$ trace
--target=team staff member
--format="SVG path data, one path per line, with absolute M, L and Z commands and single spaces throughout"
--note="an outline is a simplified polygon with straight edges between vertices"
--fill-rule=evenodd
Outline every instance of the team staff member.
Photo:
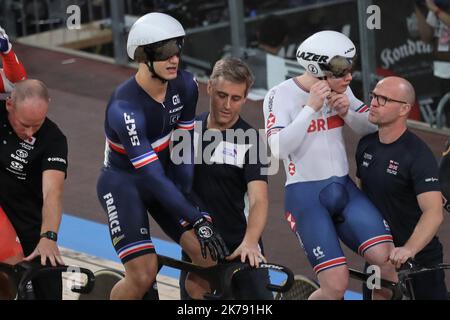
M 12 45 L 4 29 L 0 27 L 0 56 L 2 60 L 3 69 L 0 69 L 0 92 L 11 92 L 14 86 L 14 83 L 27 78 L 26 72 L 24 67 L 17 57 L 12 49 Z
M 245 104 L 247 95 L 253 82 L 253 76 L 248 66 L 237 58 L 226 58 L 216 62 L 207 85 L 210 107 L 209 111 L 198 116 L 196 123 L 196 136 L 195 141 L 196 155 L 202 157 L 200 163 L 196 160 L 193 190 L 202 203 L 201 208 L 210 213 L 227 246 L 233 253 L 226 259 L 230 261 L 237 259 L 243 262 L 248 261 L 252 266 L 259 265 L 260 261 L 265 261 L 262 251 L 261 236 L 267 221 L 268 211 L 268 195 L 267 178 L 258 148 L 262 148 L 257 131 L 240 117 L 241 108 Z M 237 275 L 234 287 L 237 299 L 273 299 L 272 293 L 266 289 L 268 274 L 264 269 Z M 180 279 L 181 299 L 189 298 L 183 288 L 185 275 L 183 271 Z M 248 137 L 253 137 L 255 141 L 238 141 L 239 131 L 242 135 L 249 133 Z M 215 132 L 218 140 L 210 141 L 202 137 Z M 214 148 L 210 147 L 214 142 Z
M 444 151 L 440 166 L 439 178 L 442 192 L 444 200 L 444 207 L 449 213 L 450 211 L 450 137 L 448 137 L 448 140 L 446 146 L 446 150 Z
M 197 85 L 190 73 L 179 70 L 180 56 L 185 34 L 184 29 L 178 21 L 170 16 L 160 13 L 149 13 L 138 19 L 131 28 L 128 38 L 127 46 L 128 56 L 140 63 L 137 74 L 119 86 L 113 93 L 106 110 L 105 129 L 107 147 L 104 167 L 98 180 L 97 191 L 101 204 L 108 215 L 111 239 L 114 247 L 125 268 L 125 277 L 114 286 L 111 293 L 111 299 L 141 299 L 155 281 L 158 268 L 154 245 L 151 240 L 147 212 L 151 214 L 166 233 L 186 250 L 195 263 L 203 265 L 212 265 L 211 259 L 205 260 L 207 246 L 212 257 L 224 258 L 228 253 L 222 239 L 215 231 L 208 215 L 200 211 L 187 200 L 183 193 L 189 192 L 193 175 L 193 160 L 189 159 L 183 165 L 173 166 L 170 157 L 169 144 L 173 131 L 177 129 L 193 133 L 195 112 L 198 95 Z M 188 142 L 182 141 L 192 147 L 192 139 Z M 189 225 L 191 230 L 187 231 L 183 228 Z M 180 224 L 181 219 L 187 223 Z
M 28 261 L 40 256 L 42 265 L 48 260 L 52 265 L 63 264 L 56 241 L 62 213 L 62 199 L 64 182 L 67 168 L 67 139 L 54 122 L 46 117 L 50 100 L 46 86 L 40 80 L 25 80 L 16 84 L 11 96 L 0 109 L 0 204 L 17 233 Z M 42 277 L 32 282 L 38 299 L 62 299 L 62 284 L 60 274 L 46 277 Z
M 392 237 L 384 223 L 381 215 L 365 196 L 355 185 L 348 175 L 348 164 L 342 131 L 345 124 L 358 134 L 365 134 L 375 131 L 376 127 L 368 123 L 368 107 L 354 96 L 349 86 L 352 79 L 352 67 L 356 52 L 353 42 L 343 34 L 333 31 L 321 31 L 307 38 L 297 49 L 297 60 L 307 70 L 304 74 L 285 81 L 271 89 L 264 99 L 264 112 L 268 142 L 274 155 L 284 160 L 287 179 L 285 197 L 286 218 L 291 228 L 298 236 L 309 260 L 320 281 L 320 288 L 311 295 L 309 299 L 342 299 L 348 285 L 349 275 L 339 238 L 350 248 L 361 255 L 370 263 L 380 266 L 382 275 L 388 279 L 396 280 L 395 269 L 386 261 L 392 248 Z M 376 290 L 376 298 L 388 298 L 391 294 L 386 290 Z
M 426 267 L 443 262 L 442 246 L 436 235 L 437 231 L 443 220 L 442 199 L 438 177 L 438 168 L 437 163 L 431 151 L 423 141 L 407 129 L 407 118 L 415 99 L 415 90 L 407 80 L 397 77 L 387 77 L 379 82 L 373 90 L 369 117 L 369 121 L 378 125 L 379 130 L 361 139 L 356 152 L 357 173 L 362 189 L 380 211 L 390 226 L 394 240 L 395 248 L 391 251 L 389 259 L 398 268 L 410 257 Z M 442 269 L 413 277 L 413 286 L 417 299 L 447 299 L 447 290 Z

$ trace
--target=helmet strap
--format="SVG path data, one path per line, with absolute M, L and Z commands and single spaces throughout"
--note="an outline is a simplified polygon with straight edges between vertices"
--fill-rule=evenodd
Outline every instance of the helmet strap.
M 159 75 L 158 75 L 154 69 L 153 65 L 153 61 L 148 60 L 145 64 L 146 64 L 151 74 L 151 75 L 152 78 L 156 78 L 162 82 L 162 84 L 165 84 L 168 80 L 163 78 Z

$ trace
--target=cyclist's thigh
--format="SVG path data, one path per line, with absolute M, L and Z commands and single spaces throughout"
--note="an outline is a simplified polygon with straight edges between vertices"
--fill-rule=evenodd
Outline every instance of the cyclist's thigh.
M 354 251 L 363 256 L 366 251 L 370 248 L 381 243 L 392 242 L 392 238 L 388 224 L 383 218 L 381 214 L 378 210 L 363 193 L 356 186 L 349 178 L 346 187 L 349 197 L 349 201 L 343 212 L 344 222 L 337 225 L 338 234 L 345 244 Z
M 306 182 L 293 184 L 286 187 L 285 198 L 286 218 L 291 228 L 296 234 L 299 239 L 309 261 L 313 267 L 316 273 L 335 267 L 346 264 L 346 260 L 339 242 L 335 228 L 331 218 L 328 212 L 321 204 L 319 198 L 320 190 L 324 187 L 318 184 Z
M 107 215 L 110 234 L 113 245 L 120 259 L 124 263 L 144 254 L 155 253 L 149 230 L 149 223 L 146 208 L 141 198 L 133 175 L 113 170 L 103 169 L 97 184 L 97 193 L 100 202 Z
M 23 259 L 23 252 L 22 247 L 15 231 L 6 214 L 0 205 L 0 262 L 11 264 L 15 264 L 19 262 Z
M 154 202 L 148 204 L 148 210 L 150 214 L 153 218 L 158 224 L 161 228 L 171 239 L 179 244 L 181 236 L 186 230 L 181 224 L 181 217 L 176 217 L 171 213 L 166 210 L 159 202 L 154 201 Z

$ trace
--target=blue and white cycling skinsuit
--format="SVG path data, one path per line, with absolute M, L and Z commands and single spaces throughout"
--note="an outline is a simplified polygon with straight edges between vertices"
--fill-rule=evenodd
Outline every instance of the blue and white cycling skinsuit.
M 164 103 L 157 102 L 142 89 L 133 77 L 121 84 L 113 93 L 106 110 L 105 127 L 106 140 L 105 161 L 97 186 L 98 197 L 108 217 L 110 233 L 113 245 L 123 263 L 141 255 L 155 252 L 150 236 L 147 212 L 151 214 L 165 232 L 174 240 L 178 242 L 184 228 L 181 223 L 186 221 L 193 222 L 203 216 L 184 196 L 180 190 L 189 191 L 193 175 L 193 163 L 174 166 L 170 159 L 169 144 L 174 130 L 187 130 L 193 134 L 195 112 L 198 95 L 198 87 L 191 74 L 185 71 L 178 71 L 177 78 L 168 82 Z
M 346 264 L 346 259 L 339 243 L 338 236 L 351 249 L 363 256 L 368 249 L 383 242 L 393 242 L 388 226 L 378 211 L 348 176 L 348 164 L 342 129 L 346 123 L 352 130 L 361 135 L 376 131 L 376 127 L 368 122 L 369 107 L 355 97 L 349 87 L 345 92 L 350 102 L 350 108 L 344 119 L 325 103 L 322 109 L 316 113 L 311 107 L 306 106 L 309 94 L 295 77 L 281 83 L 270 90 L 264 99 L 264 113 L 268 142 L 274 156 L 283 159 L 286 175 L 285 203 L 286 217 L 291 229 L 295 232 L 308 258 L 316 273 L 335 267 Z

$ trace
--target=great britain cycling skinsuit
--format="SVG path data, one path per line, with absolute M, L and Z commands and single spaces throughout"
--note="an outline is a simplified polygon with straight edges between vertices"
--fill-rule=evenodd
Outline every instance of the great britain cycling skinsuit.
M 368 122 L 369 107 L 355 97 L 349 87 L 345 92 L 350 102 L 349 112 L 343 119 L 325 103 L 322 109 L 316 113 L 311 107 L 306 106 L 309 94 L 296 79 L 292 78 L 283 82 L 270 90 L 264 101 L 264 113 L 268 142 L 274 155 L 284 160 L 286 175 L 285 203 L 286 217 L 291 229 L 295 232 L 315 272 L 318 273 L 327 269 L 346 264 L 346 259 L 338 240 L 339 236 L 348 247 L 362 255 L 371 247 L 384 242 L 392 242 L 392 237 L 387 224 L 376 209 L 348 176 L 348 162 L 342 132 L 344 124 L 349 125 L 358 135 L 376 131 L 376 127 Z
M 195 111 L 198 96 L 198 87 L 191 74 L 185 71 L 179 71 L 176 79 L 168 81 L 167 92 L 163 103 L 155 101 L 139 86 L 134 77 L 121 84 L 114 92 L 107 107 L 105 123 L 106 145 L 104 167 L 98 181 L 97 190 L 99 199 L 108 216 L 110 233 L 113 245 L 123 263 L 141 255 L 155 252 L 148 228 L 147 210 L 168 235 L 177 242 L 184 230 L 185 221 L 193 222 L 203 216 L 184 196 L 177 185 L 189 190 L 193 174 L 193 163 L 176 166 L 171 165 L 169 144 L 174 129 L 187 130 L 193 134 Z

